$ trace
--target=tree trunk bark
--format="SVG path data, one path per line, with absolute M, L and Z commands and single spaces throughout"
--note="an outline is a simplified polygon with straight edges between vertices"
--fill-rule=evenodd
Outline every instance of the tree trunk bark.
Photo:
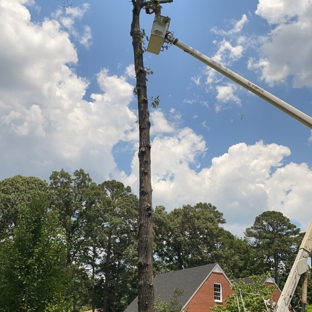
M 108 310 L 108 291 L 110 279 L 110 267 L 112 243 L 111 238 L 111 233 L 108 238 L 108 242 L 106 259 L 105 268 L 104 270 L 105 274 L 104 288 L 103 301 L 103 312 L 107 312 Z
M 146 81 L 146 72 L 144 67 L 143 58 L 142 37 L 139 20 L 142 0 L 132 0 L 133 8 L 133 17 L 131 27 L 131 32 L 134 55 L 134 59 L 136 78 L 136 86 L 138 101 L 139 123 L 139 150 L 138 154 L 139 160 L 139 221 L 138 254 L 138 312 L 154 312 L 154 297 L 153 274 L 153 252 L 152 248 L 153 244 L 152 213 L 152 198 L 151 175 L 151 160 L 150 127 Z
M 95 312 L 95 247 L 93 244 L 92 264 L 92 280 L 93 284 L 92 289 L 92 312 Z
M 279 266 L 279 257 L 277 252 L 275 252 L 274 255 L 274 268 L 275 282 L 278 286 L 279 284 L 279 274 L 278 270 Z
M 118 254 L 117 261 L 116 275 L 115 282 L 114 296 L 113 301 L 112 312 L 116 312 L 117 300 L 118 295 L 119 291 L 120 273 L 120 262 L 121 264 L 120 254 Z

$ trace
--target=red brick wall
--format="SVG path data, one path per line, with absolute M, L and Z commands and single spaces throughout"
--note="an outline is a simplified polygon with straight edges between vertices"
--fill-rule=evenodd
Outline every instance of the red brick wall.
M 183 311 L 192 312 L 209 312 L 211 307 L 212 307 L 216 304 L 224 305 L 224 300 L 227 299 L 228 295 L 234 293 L 231 289 L 230 283 L 228 281 L 222 273 L 213 272 L 191 300 Z M 220 283 L 222 286 L 222 303 L 218 303 L 214 301 L 214 283 Z
M 274 290 L 273 295 L 271 299 L 275 302 L 277 303 L 280 296 L 281 292 L 279 289 L 275 289 L 277 290 Z M 272 286 L 276 284 L 270 283 L 266 283 L 267 286 Z
M 225 299 L 227 299 L 229 295 L 233 293 L 231 289 L 231 285 L 226 278 L 222 273 L 213 272 L 187 305 L 184 311 L 191 312 L 209 312 L 211 307 L 218 305 L 225 305 Z M 222 303 L 214 301 L 214 284 L 219 282 L 222 286 Z M 279 298 L 281 293 L 279 289 L 278 289 L 273 292 L 273 299 L 276 303 Z M 274 284 L 269 283 L 265 283 L 269 286 Z

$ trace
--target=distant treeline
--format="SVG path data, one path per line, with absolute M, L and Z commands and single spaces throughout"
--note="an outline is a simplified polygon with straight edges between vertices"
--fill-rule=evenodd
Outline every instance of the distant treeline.
M 107 181 L 100 184 L 94 183 L 89 175 L 81 169 L 71 174 L 62 170 L 51 174 L 49 183 L 34 177 L 17 176 L 0 181 L 0 311 L 8 312 L 15 311 L 80 311 L 84 308 L 102 308 L 107 312 L 122 312 L 137 295 L 137 244 L 138 220 L 138 197 L 131 192 L 131 188 L 115 180 Z M 246 230 L 244 238 L 238 238 L 222 227 L 226 222 L 221 212 L 210 203 L 199 203 L 193 206 L 186 205 L 169 212 L 162 206 L 155 207 L 153 216 L 154 226 L 154 274 L 217 262 L 230 278 L 246 277 L 255 274 L 262 274 L 269 271 L 282 288 L 302 238 L 300 230 L 281 213 L 273 211 L 264 212 L 255 219 L 254 225 Z

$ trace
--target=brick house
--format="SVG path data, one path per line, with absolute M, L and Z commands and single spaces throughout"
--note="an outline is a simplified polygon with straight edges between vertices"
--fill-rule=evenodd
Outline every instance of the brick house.
M 195 312 L 206 312 L 216 304 L 223 305 L 226 298 L 232 293 L 230 281 L 219 265 L 215 263 L 183 270 L 170 272 L 158 275 L 154 278 L 154 286 L 155 298 L 159 298 L 164 301 L 169 301 L 173 294 L 174 289 L 183 289 L 183 294 L 178 298 L 183 307 L 182 311 Z M 124 312 L 137 312 L 137 297 L 127 308 Z
M 179 296 L 179 300 L 182 306 L 182 311 L 193 312 L 205 312 L 210 311 L 210 308 L 216 305 L 224 305 L 228 295 L 232 294 L 231 286 L 231 282 L 218 264 L 215 263 L 202 266 L 170 272 L 158 275 L 154 279 L 154 286 L 155 298 L 159 298 L 163 301 L 169 301 L 174 293 L 174 289 L 178 289 L 183 290 L 183 294 Z M 124 312 L 138 312 L 137 297 L 127 308 Z M 278 288 L 273 295 L 273 300 L 277 302 L 281 291 Z M 263 282 L 269 285 L 271 284 L 275 284 L 273 279 L 269 279 Z

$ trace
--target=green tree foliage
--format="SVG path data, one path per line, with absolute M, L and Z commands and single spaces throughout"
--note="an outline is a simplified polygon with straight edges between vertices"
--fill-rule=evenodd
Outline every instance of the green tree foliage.
M 224 229 L 219 226 L 225 222 L 222 213 L 218 211 L 215 207 L 210 204 L 204 203 L 199 203 L 194 206 L 186 205 L 181 208 L 173 210 L 168 214 L 163 206 L 156 207 L 154 218 L 155 228 L 155 240 L 156 248 L 155 252 L 156 268 L 161 264 L 166 263 L 167 269 L 172 270 L 176 270 L 193 267 L 200 265 L 206 264 L 212 261 L 214 253 L 217 249 L 220 242 L 220 238 L 224 233 Z
M 308 286 L 307 297 L 307 301 L 311 306 L 312 304 L 312 268 L 310 267 L 308 278 Z
M 124 186 L 120 181 L 106 181 L 99 185 L 93 182 L 89 175 L 81 169 L 71 174 L 63 170 L 52 173 L 50 186 L 52 194 L 52 201 L 58 212 L 60 225 L 64 228 L 67 251 L 67 265 L 71 268 L 73 284 L 72 293 L 74 305 L 73 310 L 78 312 L 84 304 L 90 305 L 94 308 L 102 307 L 104 311 L 122 311 L 136 295 L 135 291 L 137 278 L 136 271 L 136 261 L 138 202 L 138 198 L 131 193 L 131 188 Z
M 90 176 L 81 169 L 75 171 L 72 175 L 62 169 L 60 172 L 53 171 L 50 177 L 50 183 L 51 201 L 57 212 L 59 223 L 64 232 L 66 248 L 66 264 L 70 271 L 72 283 L 71 293 L 73 301 L 73 312 L 78 312 L 83 304 L 88 301 L 89 295 L 88 290 L 91 286 L 92 282 L 87 274 L 82 257 L 85 244 L 85 238 L 86 226 L 91 226 L 85 222 L 87 207 L 94 203 L 96 195 L 96 185 L 92 180 Z
M 154 266 L 155 274 L 163 273 L 167 271 L 202 265 L 218 262 L 230 278 L 250 276 L 254 265 L 250 257 L 253 252 L 246 239 L 241 239 L 233 235 L 228 231 L 224 230 L 222 226 L 225 222 L 222 213 L 218 211 L 216 207 L 206 203 L 199 203 L 194 206 L 187 205 L 168 213 L 163 206 L 156 207 L 154 215 L 155 245 L 154 250 Z
M 52 203 L 59 213 L 59 219 L 60 223 L 64 229 L 67 249 L 67 264 L 77 263 L 80 251 L 84 240 L 83 237 L 84 211 L 86 205 L 90 199 L 90 190 L 93 185 L 93 183 L 89 175 L 81 169 L 74 172 L 73 176 L 62 169 L 60 172 L 54 171 L 50 177 L 50 188 L 52 196 Z
M 107 222 L 107 198 L 105 193 L 101 191 L 101 186 L 94 184 L 92 184 L 89 189 L 83 213 L 83 242 L 80 255 L 80 261 L 86 269 L 86 272 L 89 277 L 89 285 L 87 286 L 88 290 L 83 292 L 88 294 L 88 299 L 84 302 L 90 304 L 93 309 L 102 305 L 102 300 L 97 299 L 103 294 L 97 291 L 99 281 L 98 274 L 100 273 L 99 262 L 102 254 L 106 249 L 106 234 L 104 230 L 105 225 Z
M 308 305 L 306 305 L 306 312 L 312 312 L 312 305 L 310 304 Z
M 111 181 L 106 181 L 101 184 L 102 191 L 106 194 L 106 211 L 105 213 L 106 219 L 103 225 L 103 232 L 105 236 L 102 248 L 106 250 L 105 256 L 101 258 L 100 264 L 100 269 L 104 276 L 101 282 L 103 294 L 103 307 L 104 311 L 121 311 L 127 306 L 128 302 L 134 298 L 136 294 L 137 280 L 136 268 L 137 260 L 137 229 L 138 207 L 139 205 L 137 197 L 131 193 L 131 187 L 125 187 L 121 182 L 113 180 Z
M 229 278 L 240 278 L 252 275 L 254 266 L 254 264 L 251 259 L 253 251 L 249 245 L 246 239 L 242 239 L 235 236 L 228 231 L 224 230 L 221 230 L 221 235 L 215 238 L 217 241 L 215 250 L 211 254 L 211 258 L 210 262 L 215 262 L 219 264 L 226 273 Z
M 0 181 L 0 237 L 10 236 L 16 225 L 17 225 L 19 210 L 23 205 L 30 203 L 34 195 L 39 191 L 46 193 L 48 192 L 48 186 L 46 182 L 39 179 L 35 177 L 24 177 L 18 174 L 17 176 Z
M 71 303 L 67 296 L 69 283 L 68 274 L 66 267 L 66 247 L 64 243 L 64 236 L 62 231 L 58 225 L 57 214 L 49 208 L 48 200 L 45 195 L 39 194 L 36 197 L 34 193 L 34 197 L 30 203 L 26 205 L 21 204 L 18 211 L 17 224 L 13 231 L 13 235 L 4 239 L 0 243 L 0 311 L 8 312 L 19 311 L 25 312 L 36 311 L 51 311 L 52 305 L 55 311 L 68 311 L 68 305 Z
M 244 280 L 241 280 L 237 283 L 234 282 L 231 287 L 234 292 L 235 293 L 229 296 L 228 300 L 225 300 L 226 306 L 217 305 L 210 310 L 216 312 L 227 312 L 248 311 L 267 312 L 267 308 L 271 297 L 272 299 L 273 292 L 278 286 L 269 286 L 265 285 L 264 281 L 269 276 L 268 274 L 263 276 L 251 276 L 251 282 L 246 283 Z
M 39 295 L 47 298 L 39 311 L 67 311 L 66 305 L 71 304 L 70 312 L 78 312 L 83 305 L 93 308 L 103 308 L 105 312 L 122 312 L 137 294 L 138 272 L 138 198 L 132 194 L 130 188 L 115 180 L 96 184 L 87 173 L 80 169 L 71 174 L 63 170 L 53 172 L 50 178 L 50 185 L 43 181 L 33 177 L 27 178 L 18 176 L 0 181 L 0 303 L 6 312 L 16 294 L 17 304 L 23 302 L 20 311 L 31 311 L 30 307 L 36 305 L 36 299 Z M 163 206 L 156 207 L 154 214 L 154 274 L 218 262 L 230 278 L 244 277 L 265 272 L 269 270 L 273 271 L 277 262 L 281 288 L 293 263 L 294 258 L 303 236 L 281 213 L 268 212 L 257 217 L 253 226 L 246 230 L 246 238 L 240 239 L 221 227 L 225 222 L 222 214 L 212 204 L 199 203 L 193 206 L 187 204 L 168 213 Z M 173 303 L 156 300 L 155 307 L 161 311 L 176 311 Z M 40 190 L 44 205 L 37 199 Z M 299 286 L 294 303 L 299 302 Z M 45 293 L 44 289 L 53 295 L 53 299 Z M 309 298 L 312 289 L 309 282 Z M 53 279 L 55 273 L 59 280 Z M 46 279 L 39 275 L 44 274 Z
M 292 260 L 297 250 L 297 240 L 300 230 L 286 217 L 281 212 L 273 211 L 267 211 L 256 217 L 255 221 L 252 227 L 246 229 L 245 235 L 249 240 L 250 246 L 254 249 L 255 263 L 263 264 L 262 271 L 260 274 L 266 271 L 273 271 L 276 283 L 279 285 L 279 278 L 285 268 L 285 265 L 291 257 Z
M 163 301 L 159 298 L 156 298 L 155 303 L 155 312 L 181 312 L 183 306 L 182 305 L 179 300 L 179 297 L 182 296 L 184 291 L 181 289 L 174 289 L 174 292 L 169 301 Z

